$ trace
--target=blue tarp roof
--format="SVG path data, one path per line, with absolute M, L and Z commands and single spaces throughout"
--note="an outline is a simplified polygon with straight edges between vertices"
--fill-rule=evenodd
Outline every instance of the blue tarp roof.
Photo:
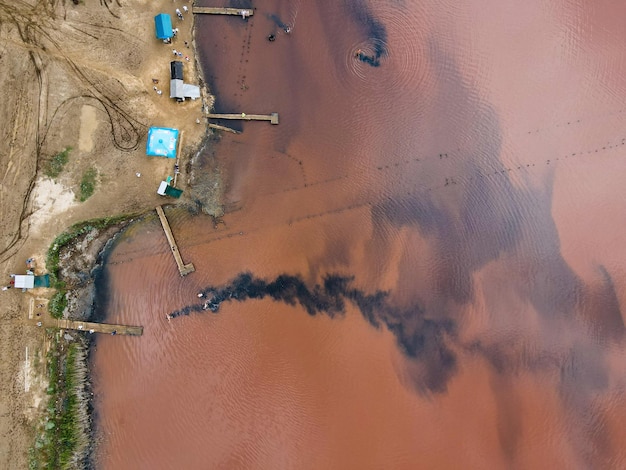
M 169 128 L 151 127 L 148 134 L 146 154 L 150 156 L 160 156 L 170 158 L 176 158 L 176 148 L 179 131 L 176 129 Z
M 173 32 L 171 19 L 170 15 L 166 14 L 159 14 L 154 17 L 155 24 L 156 36 L 159 39 L 167 39 L 173 37 Z

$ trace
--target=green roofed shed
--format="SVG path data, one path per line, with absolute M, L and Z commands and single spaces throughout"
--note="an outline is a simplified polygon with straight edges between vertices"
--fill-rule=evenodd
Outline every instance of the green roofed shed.
M 158 194 L 164 196 L 169 196 L 175 198 L 180 198 L 183 192 L 183 190 L 174 187 L 169 184 L 170 180 L 170 177 L 168 177 L 168 181 L 162 181 L 157 191 Z
M 180 198 L 183 192 L 183 190 L 168 185 L 165 190 L 165 194 L 171 197 L 176 198 Z
M 50 278 L 49 274 L 45 274 L 43 275 L 38 275 L 33 277 L 35 277 L 34 282 L 34 287 L 50 287 Z

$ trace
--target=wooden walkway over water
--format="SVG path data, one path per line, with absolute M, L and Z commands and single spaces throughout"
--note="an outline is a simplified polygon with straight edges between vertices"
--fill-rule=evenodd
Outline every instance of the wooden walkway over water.
M 47 328 L 56 328 L 60 329 L 82 331 L 92 333 L 98 333 L 120 335 L 141 336 L 143 333 L 143 326 L 134 326 L 114 324 L 79 321 L 63 319 L 56 319 L 48 317 L 47 318 L 34 320 L 34 319 L 27 321 L 32 325 Z
M 180 254 L 174 237 L 169 224 L 163 210 L 161 206 L 157 206 L 156 210 L 161 222 L 173 255 L 177 264 L 179 272 L 181 277 L 195 271 L 195 267 L 192 263 L 186 264 L 184 263 Z
M 203 7 L 194 5 L 192 8 L 192 13 L 197 14 L 211 14 L 230 15 L 241 16 L 244 18 L 252 16 L 254 13 L 253 9 L 224 8 L 216 7 Z
M 143 333 L 143 326 L 133 326 L 91 322 L 67 320 L 63 319 L 57 319 L 57 328 L 85 331 L 97 333 L 113 334 L 137 336 L 141 336 Z
M 250 114 L 242 113 L 237 114 L 209 114 L 205 115 L 209 118 L 218 119 L 245 120 L 249 121 L 251 120 L 270 121 L 271 124 L 277 125 L 279 122 L 279 118 L 278 113 L 272 113 L 268 115 Z
M 94 333 L 117 334 L 124 335 L 141 336 L 143 332 L 143 326 L 133 326 L 70 320 L 64 319 L 56 319 L 51 317 L 40 309 L 47 308 L 49 300 L 45 298 L 36 298 L 30 297 L 29 302 L 28 323 L 34 326 L 92 332 Z M 35 307 L 35 299 L 37 302 L 37 307 Z

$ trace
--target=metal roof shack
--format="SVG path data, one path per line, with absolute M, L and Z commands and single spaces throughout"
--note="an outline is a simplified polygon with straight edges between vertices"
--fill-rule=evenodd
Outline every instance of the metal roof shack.
M 179 132 L 177 129 L 156 127 L 150 127 L 148 134 L 146 153 L 149 156 L 159 156 L 169 158 L 176 158 L 177 148 L 177 143 Z
M 200 98 L 200 90 L 198 86 L 184 83 L 183 88 L 183 94 L 185 98 L 189 98 L 193 100 Z
M 14 275 L 14 284 L 15 288 L 19 288 L 26 289 L 34 288 L 35 284 L 35 276 L 31 274 L 25 275 Z
M 184 84 L 182 80 L 176 79 L 172 79 L 170 82 L 170 98 L 183 99 L 180 101 L 184 100 Z
M 171 70 L 170 93 L 170 98 L 174 98 L 179 102 L 183 101 L 187 98 L 194 99 L 194 100 L 200 97 L 200 90 L 198 86 L 187 84 L 183 82 L 183 63 L 179 61 L 172 61 L 170 65 Z
M 170 98 L 174 98 L 179 101 L 183 101 L 187 98 L 192 99 L 196 99 L 200 97 L 200 91 L 198 86 L 187 84 L 181 80 L 175 79 L 170 81 Z
M 166 40 L 172 38 L 174 34 L 170 15 L 164 13 L 154 16 L 156 36 L 159 39 Z
M 171 73 L 171 78 L 172 80 L 176 79 L 180 80 L 184 80 L 183 73 L 183 63 L 180 61 L 173 61 L 170 63 Z

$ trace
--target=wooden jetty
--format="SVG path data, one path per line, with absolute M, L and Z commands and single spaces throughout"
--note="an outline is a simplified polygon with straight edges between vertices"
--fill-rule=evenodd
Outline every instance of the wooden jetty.
M 99 333 L 121 335 L 141 336 L 143 333 L 143 326 L 134 326 L 92 322 L 68 320 L 66 319 L 54 319 L 49 317 L 38 321 L 29 320 L 29 324 L 47 328 L 54 328 L 70 330 L 83 331 L 91 333 Z
M 161 222 L 166 236 L 172 252 L 178 267 L 179 272 L 181 277 L 195 271 L 195 267 L 192 263 L 184 264 L 169 224 L 161 206 L 157 206 L 156 210 Z
M 96 333 L 115 334 L 123 335 L 140 336 L 143 334 L 143 326 L 133 326 L 91 322 L 77 321 L 62 319 L 56 320 L 57 328 L 85 331 Z
M 278 113 L 272 113 L 269 115 L 264 115 L 252 114 L 240 113 L 238 114 L 207 114 L 206 116 L 209 118 L 219 119 L 242 120 L 248 120 L 246 121 L 254 120 L 269 121 L 276 126 L 279 122 L 279 118 Z
M 197 14 L 209 14 L 230 15 L 241 16 L 244 18 L 252 16 L 254 13 L 254 9 L 231 8 L 209 7 L 195 6 L 195 4 L 192 8 L 192 13 Z

